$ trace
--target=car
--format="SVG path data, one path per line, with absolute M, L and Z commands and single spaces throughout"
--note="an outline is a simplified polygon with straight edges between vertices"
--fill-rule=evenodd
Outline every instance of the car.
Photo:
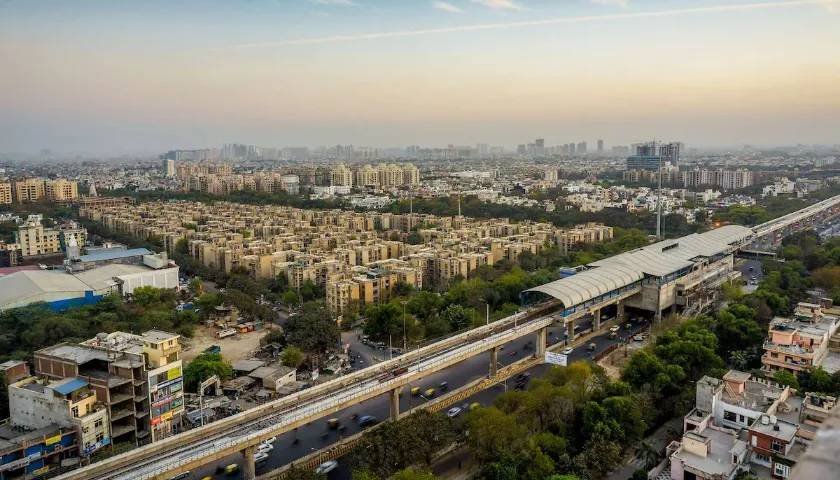
M 563 350 L 562 349 L 562 354 L 566 355 L 570 355 L 574 350 L 574 348 L 572 347 L 568 347 Z
M 528 382 L 530 378 L 531 374 L 527 372 L 523 372 L 525 373 L 521 373 L 515 377 L 516 383 L 519 384 L 523 384 Z
M 448 382 L 444 381 L 439 384 L 439 388 L 443 391 L 449 390 L 448 389 Z
M 415 387 L 412 387 L 410 391 L 411 395 L 416 396 L 420 394 L 420 387 Z
M 482 406 L 480 402 L 475 402 L 471 403 L 469 408 L 470 408 L 471 411 L 479 408 Z
M 614 333 L 619 331 L 620 327 L 621 326 L 615 325 L 617 326 L 610 327 L 609 331 Z
M 181 480 L 185 479 L 189 477 L 191 473 L 190 471 L 186 471 L 176 475 L 170 478 L 170 480 Z
M 275 435 L 264 440 L 263 443 L 272 444 L 273 444 L 276 442 L 277 438 Z
M 597 345 L 593 342 L 594 343 L 589 343 L 586 350 L 593 351 L 597 348 Z
M 239 465 L 235 463 L 234 463 L 227 465 L 224 469 L 225 474 L 228 475 L 232 475 L 236 474 L 239 470 Z
M 261 443 L 257 445 L 256 450 L 259 452 L 271 452 L 274 448 L 273 444 L 267 443 Z
M 340 422 L 338 418 L 331 418 L 327 420 L 327 424 L 330 429 L 337 429 L 340 424 Z
M 365 415 L 358 418 L 358 425 L 362 428 L 366 428 L 374 425 L 378 423 L 378 419 L 374 416 L 370 415 Z
M 638 334 L 633 337 L 634 342 L 635 341 L 640 342 L 644 340 L 644 336 L 642 334 Z
M 458 416 L 462 411 L 463 410 L 459 407 L 452 407 L 447 411 L 447 415 L 449 418 L 453 418 Z
M 431 387 L 429 388 L 427 388 L 424 392 L 424 396 L 428 398 L 430 398 L 434 396 L 436 391 L 435 388 Z
M 269 458 L 269 454 L 267 452 L 263 451 L 259 451 L 254 454 L 254 462 L 256 463 L 260 463 L 265 461 Z
M 315 469 L 315 473 L 319 475 L 324 475 L 334 470 L 338 467 L 338 462 L 335 460 L 330 460 L 321 464 Z

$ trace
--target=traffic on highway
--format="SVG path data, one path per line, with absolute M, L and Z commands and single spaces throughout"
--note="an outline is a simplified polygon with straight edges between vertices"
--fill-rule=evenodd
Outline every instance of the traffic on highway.
M 375 397 L 279 436 L 271 444 L 271 448 L 264 447 L 256 465 L 258 475 L 294 462 L 303 457 L 389 418 L 390 414 L 390 399 L 386 394 Z M 400 411 L 405 412 L 451 390 L 456 389 L 488 375 L 490 358 L 489 352 L 460 362 L 446 369 L 433 373 L 404 388 L 400 397 Z M 569 354 L 569 361 L 574 361 L 591 359 L 611 346 L 631 337 L 644 327 L 635 321 L 629 331 L 622 325 L 617 336 L 606 329 L 600 334 L 573 348 Z M 525 384 L 529 378 L 542 376 L 550 366 L 542 364 L 533 368 L 517 379 L 510 379 L 494 388 L 482 391 L 458 405 L 451 407 L 446 413 L 453 417 L 462 414 L 473 404 L 488 405 L 507 388 Z M 235 454 L 190 472 L 184 479 L 242 479 L 241 469 L 232 465 L 240 465 L 243 460 L 241 455 Z M 529 335 L 507 343 L 501 347 L 498 357 L 499 369 L 534 354 L 536 335 Z M 339 460 L 320 469 L 330 479 L 349 479 L 351 475 L 350 467 Z M 565 327 L 553 326 L 548 329 L 548 344 L 552 345 L 565 342 Z M 592 327 L 591 320 L 580 320 L 576 335 L 588 333 Z

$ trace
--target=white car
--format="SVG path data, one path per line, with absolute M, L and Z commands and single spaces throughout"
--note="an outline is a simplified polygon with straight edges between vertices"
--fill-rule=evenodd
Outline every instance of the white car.
M 256 448 L 258 452 L 263 452 L 267 453 L 273 451 L 274 447 L 271 443 L 267 443 L 263 442 L 265 443 L 260 443 Z
M 616 326 L 618 325 L 612 327 L 608 330 L 611 332 L 618 332 L 620 328 L 620 326 Z
M 335 460 L 330 460 L 323 463 L 316 468 L 315 473 L 321 475 L 326 474 L 334 470 L 338 467 L 338 462 Z
M 269 444 L 273 444 L 276 442 L 277 438 L 276 436 L 272 436 L 274 437 L 270 437 L 264 440 L 262 443 Z
M 570 355 L 573 351 L 574 350 L 573 347 L 568 347 L 563 350 L 562 349 L 562 354 L 566 355 Z
M 459 407 L 452 407 L 447 411 L 447 415 L 449 418 L 453 418 L 458 416 L 462 411 L 463 410 Z
M 254 454 L 254 459 L 255 463 L 260 463 L 267 460 L 269 458 L 269 454 L 267 452 L 263 451 L 258 451 L 258 452 Z

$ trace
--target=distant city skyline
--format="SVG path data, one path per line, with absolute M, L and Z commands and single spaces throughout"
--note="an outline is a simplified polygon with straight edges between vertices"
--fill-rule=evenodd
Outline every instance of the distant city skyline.
M 840 28 L 840 0 L 735 1 L 707 0 L 468 0 L 389 2 L 384 0 L 257 0 L 235 5 L 220 1 L 153 2 L 153 6 L 124 2 L 6 1 L 0 2 L 0 55 L 5 68 L 0 83 L 0 152 L 84 152 L 108 154 L 161 152 L 176 148 L 205 148 L 235 142 L 278 147 L 348 144 L 379 147 L 471 145 L 486 143 L 511 149 L 543 137 L 547 146 L 587 140 L 591 152 L 600 138 L 606 150 L 656 137 L 698 147 L 840 143 Z

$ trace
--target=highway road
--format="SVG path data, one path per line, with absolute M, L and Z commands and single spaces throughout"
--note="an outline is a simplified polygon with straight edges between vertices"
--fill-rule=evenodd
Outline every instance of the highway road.
M 266 461 L 257 465 L 257 474 L 261 474 L 292 462 L 316 450 L 326 447 L 340 439 L 340 435 L 348 436 L 360 430 L 352 416 L 372 415 L 383 421 L 389 417 L 389 400 L 387 395 L 382 395 L 339 412 L 331 417 L 337 418 L 346 429 L 343 433 L 327 428 L 326 419 L 319 420 L 278 437 L 273 450 Z M 438 388 L 441 382 L 447 382 L 450 389 L 456 389 L 470 382 L 487 376 L 489 369 L 489 352 L 461 362 L 447 369 L 431 374 L 412 386 L 419 386 L 424 390 L 429 387 Z M 501 367 L 534 354 L 535 335 L 531 335 L 505 345 L 498 358 Z M 201 479 L 207 476 L 216 479 L 241 479 L 241 473 L 226 475 L 217 471 L 229 464 L 242 462 L 241 455 L 236 454 L 193 471 L 190 478 Z M 490 404 L 504 389 L 502 385 L 477 393 L 469 402 L 477 401 L 485 405 Z M 426 402 L 423 397 L 410 395 L 410 387 L 406 387 L 401 398 L 401 412 Z M 609 333 L 605 332 L 592 340 L 596 345 L 595 355 L 618 341 L 607 338 Z M 332 480 L 351 478 L 348 466 L 340 461 L 340 466 L 327 477 Z M 554 344 L 563 341 L 565 333 L 562 327 L 551 327 L 549 331 L 549 343 Z M 594 354 L 579 346 L 571 355 L 571 361 L 590 359 Z M 549 366 L 541 365 L 531 369 L 532 376 L 541 376 Z M 579 332 L 585 332 L 591 329 L 591 321 L 582 321 Z M 627 337 L 627 331 L 622 328 L 622 335 Z

